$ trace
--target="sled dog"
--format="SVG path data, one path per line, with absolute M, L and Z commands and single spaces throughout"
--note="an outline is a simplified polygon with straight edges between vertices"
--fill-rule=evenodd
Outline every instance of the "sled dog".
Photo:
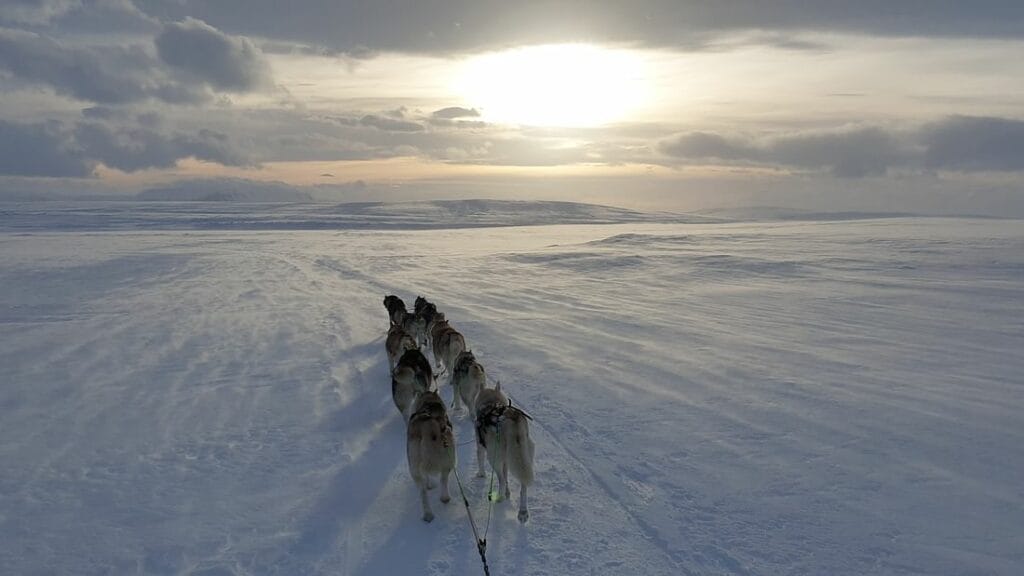
M 414 313 L 418 315 L 428 306 L 435 306 L 427 300 L 421 296 L 417 296 L 414 303 Z
M 403 301 L 398 296 L 392 295 L 386 295 L 384 298 L 383 303 L 388 312 L 391 325 L 400 325 L 407 313 L 406 307 Z
M 474 403 L 478 394 L 486 384 L 486 374 L 483 366 L 476 361 L 474 354 L 470 351 L 464 351 L 457 356 L 453 364 L 451 381 L 454 393 L 454 401 L 453 410 L 457 412 L 460 408 L 460 399 L 465 405 L 466 409 L 470 411 L 471 416 L 475 417 L 475 407 Z
M 429 332 L 435 321 L 439 316 L 442 320 L 445 316 L 438 312 L 435 305 L 431 303 L 427 303 L 421 310 L 416 313 L 417 318 L 422 320 L 422 331 L 421 346 L 425 346 L 428 342 Z
M 385 342 L 386 350 L 389 362 L 389 368 L 393 370 L 397 362 L 407 350 L 419 348 L 414 338 L 399 325 L 392 325 L 389 331 Z
M 435 365 L 439 368 L 443 361 L 445 371 L 448 371 L 450 376 L 456 359 L 458 355 L 466 350 L 466 344 L 463 335 L 453 328 L 449 326 L 446 328 L 436 332 L 432 345 L 432 350 L 435 361 Z
M 405 420 L 408 421 L 411 408 L 417 394 L 428 392 L 433 389 L 433 376 L 429 362 L 418 349 L 414 348 L 403 353 L 392 372 L 392 391 L 393 401 Z
M 501 390 L 500 382 L 494 389 L 483 388 L 475 400 L 478 476 L 484 475 L 483 458 L 485 454 L 494 472 L 498 476 L 499 482 L 497 500 L 510 499 L 508 475 L 510 471 L 520 482 L 520 494 L 518 520 L 525 523 L 529 517 L 527 506 L 527 488 L 533 481 L 534 444 L 529 435 L 529 415 L 513 406 Z
M 428 337 L 428 341 L 432 344 L 436 332 L 445 326 L 449 326 L 444 314 L 444 313 L 435 311 L 427 317 L 426 332 Z
M 413 403 L 408 423 L 407 434 L 407 455 L 409 471 L 420 493 L 424 522 L 431 522 L 434 516 L 430 506 L 427 493 L 431 475 L 440 474 L 441 493 L 440 498 L 441 502 L 447 504 L 450 500 L 448 485 L 449 474 L 456 465 L 455 458 L 455 443 L 451 424 L 440 396 L 436 392 L 431 391 L 417 394 Z
M 408 334 L 412 336 L 417 345 L 420 346 L 424 344 L 426 339 L 426 320 L 417 314 L 406 314 L 404 318 L 401 322 L 402 327 Z

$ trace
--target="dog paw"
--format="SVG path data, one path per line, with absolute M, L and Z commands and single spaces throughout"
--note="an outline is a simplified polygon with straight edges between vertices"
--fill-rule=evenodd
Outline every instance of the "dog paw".
M 426 512 L 422 517 L 423 522 L 431 523 L 434 518 L 434 514 L 431 512 Z
M 518 514 L 518 520 L 522 523 L 526 523 L 529 518 L 529 514 L 528 510 L 520 510 Z
M 449 503 L 451 501 L 451 497 L 448 495 L 443 495 L 440 497 L 440 501 L 445 504 Z
M 484 470 L 478 470 L 475 476 L 478 478 L 482 478 L 486 477 L 486 474 Z

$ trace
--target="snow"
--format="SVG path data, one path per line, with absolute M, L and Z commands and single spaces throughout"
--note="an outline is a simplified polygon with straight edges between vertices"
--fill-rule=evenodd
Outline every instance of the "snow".
M 186 202 L 149 201 L 133 202 L 123 201 L 58 202 L 0 202 L 0 231 L 56 231 L 173 230 L 297 230 L 382 229 L 404 230 L 523 226 L 565 224 L 591 224 L 673 222 L 718 222 L 718 218 L 667 213 L 643 213 L 621 208 L 566 202 L 540 202 L 481 200 L 405 202 L 401 203 L 355 202 L 336 204 L 305 202 L 190 201 Z M 213 195 L 219 198 L 231 195 L 226 193 Z
M 431 298 L 461 332 L 490 375 L 531 414 L 537 459 L 529 523 L 516 521 L 516 499 L 495 506 L 487 540 L 491 574 L 1012 574 L 1024 568 L 1024 228 L 1020 221 L 907 217 L 863 220 L 714 223 L 572 205 L 438 204 L 336 208 L 313 205 L 127 203 L 25 203 L 0 206 L 0 565 L 10 574 L 483 574 L 458 494 L 446 507 L 431 493 L 436 520 L 425 525 L 405 464 L 403 421 L 392 404 L 383 342 L 388 320 L 381 301 L 385 293 Z M 477 522 L 486 521 L 485 481 L 475 479 L 472 445 L 461 445 L 458 464 Z M 455 417 L 457 442 L 473 439 L 470 421 Z

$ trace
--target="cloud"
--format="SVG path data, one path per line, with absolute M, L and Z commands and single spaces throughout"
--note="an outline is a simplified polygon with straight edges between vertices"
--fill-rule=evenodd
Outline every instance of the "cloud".
M 254 90 L 270 85 L 271 79 L 269 66 L 258 48 L 247 38 L 227 35 L 202 21 L 191 18 L 187 18 L 181 22 L 167 24 L 155 40 L 158 56 L 164 62 L 218 89 L 238 92 Z
M 164 134 L 152 129 L 139 126 L 114 127 L 99 122 L 80 122 L 75 129 L 75 140 L 90 156 L 110 167 L 129 172 L 152 168 L 165 168 L 175 166 L 178 160 L 189 157 L 230 166 L 244 166 L 252 164 L 243 155 L 233 148 L 227 135 L 205 129 L 193 134 L 176 133 Z
M 680 135 L 668 141 L 662 143 L 660 147 L 662 151 L 670 156 L 681 158 L 735 160 L 756 160 L 762 155 L 761 150 L 751 144 L 736 138 L 728 138 L 718 134 L 703 132 L 694 132 Z
M 381 51 L 445 53 L 471 51 L 521 44 L 585 41 L 598 42 L 625 42 L 649 46 L 701 49 L 711 37 L 760 30 L 773 45 L 800 50 L 818 48 L 814 45 L 785 38 L 796 32 L 810 31 L 915 37 L 931 36 L 1024 38 L 1024 4 L 1016 0 L 979 0 L 969 3 L 955 1 L 873 0 L 808 2 L 804 0 L 733 0 L 725 3 L 702 0 L 592 0 L 584 3 L 577 0 L 555 0 L 543 2 L 508 2 L 504 0 L 474 0 L 369 2 L 353 0 L 309 0 L 293 3 L 288 18 L 282 18 L 277 0 L 223 0 L 219 2 L 139 0 L 139 7 L 160 18 L 196 18 L 228 32 L 312 46 L 363 56 Z
M 926 126 L 923 131 L 923 140 L 926 147 L 925 164 L 931 168 L 968 172 L 983 171 L 1024 171 L 1024 120 L 984 117 L 954 116 Z
M 379 130 L 395 132 L 419 132 L 424 130 L 423 126 L 415 122 L 375 115 L 366 115 L 359 119 L 359 125 L 380 129 Z
M 446 107 L 433 112 L 428 119 L 429 123 L 435 126 L 462 129 L 482 129 L 488 126 L 486 122 L 478 120 L 467 120 L 467 118 L 476 118 L 480 117 L 479 111 L 474 108 L 454 107 Z
M 894 136 L 878 128 L 870 127 L 835 132 L 800 135 L 778 139 L 770 143 L 767 151 L 770 159 L 788 165 L 809 168 L 828 168 L 836 177 L 851 178 L 882 175 L 892 166 L 902 162 L 903 156 L 900 145 Z
M 479 117 L 480 113 L 475 108 L 453 107 L 447 107 L 434 111 L 431 115 L 432 118 L 437 119 L 448 119 L 448 120 L 460 118 Z
M 80 0 L 5 0 L 0 6 L 0 22 L 21 25 L 39 25 L 46 24 L 55 18 L 82 6 Z
M 92 119 L 69 125 L 56 121 L 37 123 L 17 123 L 0 121 L 0 174 L 9 176 L 90 177 L 99 163 L 127 172 L 174 166 L 179 160 L 190 157 L 231 166 L 246 166 L 254 164 L 235 147 L 227 135 L 204 129 L 193 133 L 162 133 L 154 128 L 138 124 L 119 125 Z
M 103 45 L 69 46 L 45 36 L 30 32 L 0 28 L 0 68 L 23 82 L 48 85 L 59 94 L 81 100 L 107 104 L 117 104 L 153 98 L 170 102 L 198 102 L 206 96 L 201 89 L 179 84 L 162 72 L 161 67 L 141 45 Z
M 737 163 L 750 163 L 816 170 L 828 169 L 836 177 L 853 178 L 884 174 L 895 166 L 917 170 L 944 170 L 952 172 L 1024 172 L 1024 120 L 992 117 L 951 116 L 913 129 L 898 131 L 886 130 L 879 127 L 864 127 L 809 133 L 780 135 L 759 139 L 702 132 L 681 134 L 660 143 L 658 149 L 667 156 L 685 161 L 716 160 Z
M 89 159 L 73 140 L 71 135 L 59 122 L 49 122 L 30 124 L 13 123 L 0 120 L 0 175 L 19 176 L 83 177 L 91 175 L 96 162 Z
M 696 160 L 711 159 L 748 162 L 818 170 L 825 169 L 837 177 L 854 178 L 884 174 L 892 166 L 905 163 L 907 154 L 897 137 L 877 127 L 862 127 L 834 131 L 785 135 L 759 141 L 702 132 L 684 134 L 662 143 L 659 150 L 672 157 Z
M 132 0 L 84 0 L 64 3 L 59 0 L 55 2 L 59 4 L 69 4 L 69 8 L 54 15 L 46 24 L 46 31 L 55 35 L 91 35 L 95 37 L 109 37 L 136 35 L 152 35 L 161 29 L 161 23 L 147 15 L 137 8 Z
M 115 37 L 116 41 L 104 43 L 80 40 L 81 36 L 67 36 L 60 40 L 44 34 L 16 29 L 0 27 L 0 73 L 7 72 L 11 79 L 24 84 L 49 86 L 58 94 L 78 100 L 108 105 L 115 105 L 151 100 L 174 104 L 198 104 L 212 100 L 211 90 L 242 92 L 260 89 L 271 84 L 270 69 L 261 52 L 248 39 L 226 35 L 198 20 L 188 19 L 183 22 L 166 24 L 155 39 L 155 46 L 138 41 L 138 36 Z M 110 14 L 119 14 L 141 26 L 157 26 L 143 15 L 132 13 L 117 0 L 101 2 Z M 93 14 L 99 8 L 91 7 L 72 14 Z

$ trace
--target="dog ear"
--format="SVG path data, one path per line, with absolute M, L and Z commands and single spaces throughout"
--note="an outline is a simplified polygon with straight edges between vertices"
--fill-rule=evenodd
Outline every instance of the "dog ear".
M 499 392 L 501 391 L 501 385 L 500 381 L 497 381 L 496 383 L 495 390 Z

